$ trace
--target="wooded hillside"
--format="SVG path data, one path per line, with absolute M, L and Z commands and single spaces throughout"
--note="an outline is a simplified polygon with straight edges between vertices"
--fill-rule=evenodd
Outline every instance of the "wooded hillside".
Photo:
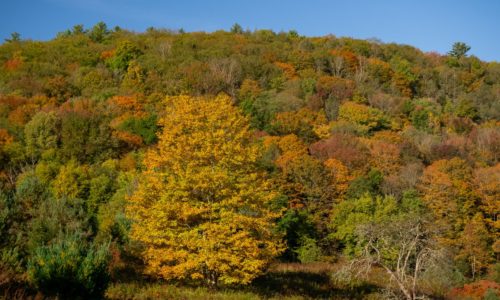
M 294 31 L 277 33 L 267 30 L 245 31 L 237 24 L 230 30 L 210 33 L 173 31 L 151 28 L 141 34 L 99 23 L 87 30 L 80 24 L 49 41 L 24 40 L 16 34 L 0 45 L 0 289 L 7 298 L 22 295 L 105 295 L 108 284 L 162 280 L 182 286 L 203 285 L 221 289 L 246 289 L 267 276 L 270 267 L 282 263 L 338 265 L 326 277 L 335 286 L 361 286 L 376 270 L 384 274 L 385 282 L 374 289 L 408 299 L 420 297 L 500 297 L 500 262 L 500 64 L 468 56 L 469 45 L 455 42 L 448 54 L 426 53 L 410 46 L 331 36 L 305 38 Z

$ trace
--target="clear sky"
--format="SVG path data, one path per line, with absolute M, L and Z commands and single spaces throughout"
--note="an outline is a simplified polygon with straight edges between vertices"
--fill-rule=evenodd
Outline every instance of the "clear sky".
M 393 42 L 412 45 L 426 51 L 436 51 L 443 54 L 449 51 L 453 42 L 462 41 L 473 47 L 469 53 L 488 61 L 500 61 L 500 0 L 342 0 L 249 0 L 245 1 L 229 0 L 180 0 L 174 1 L 162 0 L 0 0 L 0 39 L 5 39 L 13 32 L 19 32 L 22 38 L 41 40 L 53 38 L 57 32 L 63 31 L 77 24 L 83 24 L 87 28 L 102 20 L 111 28 L 117 25 L 123 28 L 135 31 L 143 31 L 148 27 L 176 29 L 182 28 L 187 31 L 213 31 L 219 29 L 228 29 L 236 22 L 246 29 L 271 29 L 275 31 L 287 31 L 293 29 L 306 36 L 316 36 L 330 34 L 364 39 L 369 38 L 377 38 L 385 42 Z

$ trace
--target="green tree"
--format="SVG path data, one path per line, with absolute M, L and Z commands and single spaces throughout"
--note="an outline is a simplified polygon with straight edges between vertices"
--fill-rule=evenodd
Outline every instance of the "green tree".
M 466 54 L 471 48 L 470 46 L 462 42 L 455 42 L 452 47 L 452 50 L 448 52 L 449 55 L 458 59 L 459 59 L 466 56 Z
M 120 43 L 117 48 L 115 52 L 114 57 L 107 62 L 111 67 L 111 68 L 122 71 L 127 71 L 130 62 L 140 56 L 142 52 L 135 44 L 128 40 Z
M 367 194 L 358 199 L 346 200 L 335 207 L 333 213 L 331 237 L 341 242 L 344 248 L 344 252 L 351 260 L 351 264 L 343 272 L 339 272 L 337 276 L 347 275 L 348 280 L 352 280 L 351 276 L 360 277 L 366 275 L 372 267 L 380 267 L 384 269 L 399 291 L 395 296 L 402 296 L 409 300 L 420 299 L 419 290 L 420 279 L 426 271 L 434 267 L 441 258 L 441 252 L 437 245 L 432 227 L 422 209 L 423 205 L 413 193 L 406 193 L 402 200 L 398 202 L 393 196 L 373 197 Z
M 110 32 L 107 27 L 105 23 L 101 21 L 94 25 L 90 31 L 88 33 L 91 39 L 96 42 L 102 42 L 107 36 Z
M 43 112 L 43 111 L 36 114 L 25 126 L 24 131 L 27 154 L 33 158 L 37 158 L 45 151 L 57 148 L 59 138 L 58 133 L 60 125 L 60 121 L 55 112 Z
M 52 188 L 53 194 L 57 197 L 65 198 L 70 199 L 86 199 L 88 194 L 88 174 L 87 169 L 83 166 L 78 165 L 75 160 L 70 160 L 67 164 L 61 167 L 59 173 L 53 181 L 52 184 Z
M 21 39 L 21 35 L 17 32 L 13 32 L 12 34 L 11 32 L 11 36 L 10 39 L 5 39 L 6 42 L 19 42 Z
M 84 26 L 82 24 L 78 24 L 73 26 L 72 33 L 75 35 L 84 34 L 85 32 Z
M 316 233 L 311 217 L 306 210 L 296 209 L 289 209 L 279 220 L 277 223 L 278 230 L 284 234 L 284 239 L 288 247 L 282 255 L 282 257 L 288 260 L 294 261 L 298 259 L 302 261 L 299 256 L 300 252 L 297 251 L 305 241 L 309 242 L 312 238 L 310 237 L 315 237 Z
M 103 113 L 98 108 L 90 106 L 84 109 L 75 108 L 61 115 L 61 129 L 60 133 L 61 137 L 60 141 L 61 145 L 59 152 L 60 156 L 65 159 L 76 159 L 79 161 L 84 162 L 104 160 L 110 158 L 113 154 L 112 150 L 115 146 L 116 141 L 112 135 L 110 126 Z
M 365 224 L 388 224 L 392 221 L 406 218 L 410 215 L 419 215 L 423 213 L 423 206 L 420 199 L 410 192 L 405 194 L 400 202 L 392 196 L 373 196 L 367 193 L 360 197 L 355 199 L 349 199 L 342 202 L 334 207 L 332 213 L 332 218 L 330 227 L 332 231 L 331 237 L 339 241 L 343 248 L 344 253 L 349 256 L 359 255 L 363 250 L 366 245 L 360 242 L 357 230 L 358 226 Z
M 242 26 L 237 23 L 236 23 L 231 27 L 230 32 L 236 34 L 243 34 L 243 31 L 244 33 Z
M 371 169 L 366 175 L 358 177 L 352 181 L 348 188 L 346 192 L 346 197 L 351 199 L 358 198 L 362 196 L 366 193 L 371 194 L 369 195 L 375 196 L 379 194 L 381 185 L 383 181 L 383 174 L 379 171 L 375 169 Z

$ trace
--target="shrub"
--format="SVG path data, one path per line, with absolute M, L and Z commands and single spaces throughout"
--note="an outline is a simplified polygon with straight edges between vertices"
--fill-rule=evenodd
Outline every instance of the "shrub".
M 317 244 L 316 240 L 312 238 L 306 236 L 302 238 L 301 242 L 301 246 L 294 251 L 297 255 L 300 262 L 304 263 L 308 263 L 320 261 L 322 255 L 320 247 Z
M 352 102 L 346 102 L 340 106 L 339 113 L 339 120 L 341 120 L 354 123 L 361 127 L 365 133 L 382 129 L 389 128 L 389 122 L 387 118 L 382 111 L 365 105 L 359 104 Z
M 451 291 L 448 296 L 452 299 L 474 299 L 472 300 L 481 299 L 500 299 L 500 284 L 491 281 L 481 280 L 470 284 L 466 284 L 461 288 L 456 288 Z
M 90 294 L 98 294 L 103 292 L 107 286 L 108 280 L 107 266 L 110 258 L 109 251 L 109 245 L 105 244 L 101 245 L 87 245 L 81 241 L 82 237 L 80 234 L 73 234 L 59 240 L 47 246 L 42 246 L 35 249 L 33 255 L 28 259 L 27 270 L 28 276 L 31 282 L 38 288 L 44 291 L 57 291 L 63 294 L 75 294 L 79 293 Z

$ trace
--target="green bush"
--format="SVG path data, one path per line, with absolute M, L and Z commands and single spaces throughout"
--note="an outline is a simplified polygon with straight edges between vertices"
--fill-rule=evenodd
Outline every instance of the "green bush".
M 319 246 L 317 244 L 316 240 L 306 236 L 302 238 L 301 242 L 301 246 L 294 251 L 297 255 L 298 258 L 300 262 L 304 263 L 308 263 L 320 261 L 322 256 L 321 250 Z
M 414 127 L 420 130 L 427 132 L 432 132 L 437 130 L 441 127 L 440 120 L 442 110 L 440 105 L 430 99 L 419 99 L 412 102 L 413 108 L 411 111 L 409 116 L 411 122 Z M 412 105 L 407 105 L 409 110 L 409 108 Z
M 36 248 L 34 252 L 28 260 L 27 271 L 29 280 L 38 288 L 43 291 L 56 291 L 61 294 L 86 294 L 90 295 L 103 293 L 109 280 L 108 275 L 107 268 L 110 257 L 109 250 L 109 245 L 105 244 L 101 245 L 89 245 L 82 241 L 82 236 L 79 234 L 73 234 L 61 239 L 60 239 L 49 245 Z
M 158 128 L 156 124 L 157 124 L 157 115 L 151 115 L 145 118 L 131 118 L 126 120 L 120 125 L 120 129 L 125 130 L 142 137 L 146 145 L 149 145 L 157 141 L 156 132 Z
M 129 41 L 122 41 L 118 46 L 113 57 L 107 61 L 107 64 L 113 69 L 124 71 L 126 71 L 131 61 L 135 59 L 141 55 L 142 51 L 133 43 Z
M 305 238 L 307 238 L 312 235 L 314 236 L 316 232 L 315 231 L 314 226 L 310 217 L 306 211 L 300 210 L 290 209 L 284 214 L 278 222 L 277 227 L 278 230 L 283 233 L 285 241 L 287 245 L 286 251 L 282 254 L 283 258 L 287 259 L 292 261 L 298 259 L 298 252 L 290 250 L 299 248 L 304 244 L 300 242 Z
M 356 199 L 361 197 L 367 193 L 373 196 L 380 194 L 380 186 L 383 181 L 383 176 L 381 172 L 373 168 L 367 175 L 358 177 L 352 181 L 348 188 L 346 193 L 346 197 L 350 199 Z
M 500 300 L 500 298 L 495 290 L 490 288 L 491 289 L 488 289 L 484 295 L 484 300 Z

